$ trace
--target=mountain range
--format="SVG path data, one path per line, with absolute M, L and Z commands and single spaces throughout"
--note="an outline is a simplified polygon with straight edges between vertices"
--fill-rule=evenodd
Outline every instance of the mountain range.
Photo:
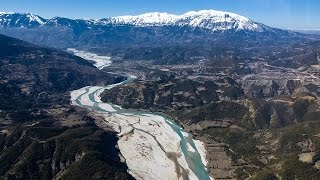
M 206 160 L 206 170 L 210 177 L 217 179 L 320 179 L 319 121 L 320 111 L 319 99 L 320 93 L 320 43 L 318 35 L 308 35 L 270 27 L 233 13 L 210 10 L 188 12 L 181 15 L 155 12 L 134 16 L 123 16 L 100 19 L 73 19 L 58 17 L 47 19 L 31 13 L 0 13 L 0 179 L 134 179 L 154 179 L 154 169 L 161 175 L 168 172 L 158 168 L 149 169 L 150 163 L 168 167 L 181 177 L 171 179 L 192 179 L 193 170 L 185 169 L 180 158 L 190 156 L 190 160 L 185 159 L 188 166 L 199 166 L 193 158 Z M 161 115 L 166 121 L 172 118 L 172 127 L 181 128 L 193 135 L 180 131 L 179 135 L 168 135 L 183 137 L 187 143 L 174 143 L 173 138 L 168 141 L 166 131 L 155 133 L 154 129 L 162 129 L 161 119 L 153 118 L 151 114 Z M 203 154 L 195 155 L 203 148 L 189 141 L 189 137 L 205 144 Z M 109 65 L 110 59 L 112 64 L 100 70 L 92 64 L 95 60 Z M 114 122 L 125 122 L 128 128 L 117 128 Z M 138 79 L 125 81 L 127 75 L 134 75 Z M 172 144 L 172 148 L 163 147 L 160 142 Z M 97 112 L 98 108 L 105 110 L 108 114 Z M 101 103 L 97 96 L 101 92 Z M 150 122 L 143 121 L 150 116 Z M 112 84 L 103 91 L 103 87 Z M 167 131 L 177 131 L 171 128 Z
M 46 19 L 31 13 L 10 13 L 0 12 L 0 33 L 28 41 L 37 44 L 61 48 L 82 46 L 97 46 L 101 47 L 131 45 L 165 45 L 191 43 L 189 42 L 202 44 L 204 40 L 208 42 L 225 41 L 265 41 L 270 42 L 273 40 L 284 40 L 300 38 L 302 34 L 270 27 L 252 20 L 246 17 L 236 14 L 227 12 L 212 10 L 202 10 L 198 11 L 191 11 L 181 15 L 177 15 L 165 13 L 155 12 L 134 16 L 124 16 L 112 17 L 94 20 L 95 19 L 72 19 L 57 17 Z
M 211 10 L 202 10 L 200 11 L 191 11 L 181 15 L 177 15 L 165 13 L 155 12 L 134 16 L 123 16 L 113 17 L 95 20 L 91 19 L 85 20 L 74 20 L 56 17 L 51 19 L 45 19 L 37 15 L 30 13 L 6 13 L 4 12 L 0 13 L 0 22 L 2 27 L 19 27 L 32 28 L 42 26 L 67 26 L 71 27 L 75 24 L 86 24 L 88 28 L 96 26 L 121 25 L 130 25 L 142 27 L 151 26 L 186 26 L 194 28 L 201 28 L 213 31 L 225 31 L 229 30 L 242 31 L 240 30 L 260 32 L 271 29 L 261 23 L 257 23 L 245 17 L 233 13 Z

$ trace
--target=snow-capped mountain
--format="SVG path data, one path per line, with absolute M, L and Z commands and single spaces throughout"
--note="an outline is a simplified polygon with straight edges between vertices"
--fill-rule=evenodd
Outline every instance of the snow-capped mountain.
M 4 12 L 0 12 L 0 27 L 20 27 L 31 28 L 39 26 L 44 24 L 47 20 L 37 15 L 30 13 L 14 13 L 8 12 L 10 13 Z
M 96 46 L 100 47 L 105 46 L 120 46 L 137 45 L 152 46 L 156 45 L 193 44 L 201 44 L 205 41 L 208 43 L 241 43 L 247 41 L 258 43 L 284 41 L 295 39 L 298 35 L 288 31 L 269 27 L 243 16 L 234 13 L 211 10 L 202 10 L 200 11 L 191 11 L 181 15 L 177 15 L 166 13 L 155 12 L 143 14 L 135 16 L 124 16 L 112 17 L 101 19 L 71 19 L 60 17 L 55 17 L 50 19 L 46 19 L 31 13 L 24 14 L 20 13 L 0 13 L 0 33 L 37 44 L 42 45 L 60 48 L 64 48 L 80 46 Z
M 235 30 L 237 31 L 242 30 L 257 31 L 261 32 L 265 27 L 264 25 L 255 22 L 246 17 L 236 14 L 227 12 L 212 10 L 203 10 L 199 11 L 191 11 L 181 15 L 176 15 L 172 14 L 155 12 L 153 13 L 148 13 L 136 16 L 124 16 L 112 17 L 107 20 L 101 22 L 105 24 L 109 23 L 114 24 L 126 25 L 145 26 L 161 26 L 165 25 L 178 26 L 187 26 L 195 28 L 202 28 L 214 31 L 218 31 Z
M 135 16 L 124 16 L 112 17 L 105 20 L 106 23 L 110 23 L 114 24 L 125 25 L 146 26 L 154 26 L 169 25 L 173 25 L 178 16 L 176 15 L 166 13 L 154 12 L 150 12 L 152 13 L 148 13 Z
M 233 30 L 238 31 L 242 30 L 247 31 L 256 31 L 260 32 L 264 30 L 265 26 L 259 23 L 257 23 L 243 16 L 236 14 L 227 12 L 211 10 L 202 10 L 200 11 L 191 11 L 181 15 L 177 15 L 165 13 L 155 12 L 143 14 L 135 16 L 123 16 L 113 17 L 97 20 L 73 20 L 65 18 L 56 17 L 51 19 L 45 19 L 31 13 L 24 14 L 20 13 L 0 13 L 0 26 L 5 27 L 22 27 L 31 28 L 39 26 L 71 26 L 75 24 L 75 22 L 81 24 L 86 24 L 89 26 L 100 25 L 104 26 L 109 25 L 129 25 L 142 27 L 151 26 L 187 26 L 193 28 L 202 28 L 207 30 L 218 31 L 224 31 Z

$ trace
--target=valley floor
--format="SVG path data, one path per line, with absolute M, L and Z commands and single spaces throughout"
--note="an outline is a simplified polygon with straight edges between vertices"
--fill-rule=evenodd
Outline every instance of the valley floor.
M 161 177 L 162 172 L 169 172 L 168 179 L 175 179 L 187 176 L 194 178 L 202 179 L 200 171 L 195 171 L 193 166 L 187 159 L 196 152 L 196 157 L 206 170 L 207 176 L 217 179 L 253 179 L 287 177 L 291 177 L 294 169 L 294 176 L 303 177 L 303 172 L 307 170 L 311 177 L 318 177 L 319 162 L 318 157 L 319 141 L 316 130 L 310 126 L 319 127 L 318 116 L 320 111 L 318 98 L 319 92 L 319 65 L 306 66 L 297 69 L 272 65 L 264 62 L 255 62 L 247 64 L 240 63 L 234 67 L 223 67 L 196 65 L 155 65 L 147 61 L 121 61 L 106 67 L 102 70 L 108 72 L 133 74 L 138 78 L 132 83 L 119 84 L 108 87 L 88 87 L 72 92 L 72 100 L 74 104 L 89 108 L 100 112 L 107 122 L 100 122 L 100 127 L 107 126 L 111 127 L 117 131 L 120 138 L 118 146 L 129 168 L 131 174 L 135 177 Z M 160 112 L 169 116 L 174 120 L 170 121 L 164 116 L 158 116 L 149 112 Z M 179 133 L 172 125 L 176 126 L 175 122 L 185 129 Z M 191 133 L 196 140 L 188 141 L 191 136 L 184 132 Z M 244 67 L 250 69 L 241 74 L 235 72 L 242 72 Z M 311 142 L 312 147 L 306 147 L 307 142 Z M 140 109 L 136 111 L 131 109 Z
M 123 83 L 103 87 L 96 86 L 90 87 L 85 87 L 71 92 L 71 100 L 72 104 L 87 108 L 104 117 L 105 122 L 99 122 L 100 127 L 110 127 L 118 133 L 119 138 L 118 145 L 121 155 L 124 159 L 129 169 L 129 173 L 138 179 L 210 179 L 205 166 L 207 164 L 206 155 L 206 150 L 203 143 L 198 140 L 193 140 L 191 135 L 187 133 L 173 121 L 165 117 L 147 112 L 128 110 L 112 104 L 104 103 L 100 100 L 100 94 L 103 90 L 113 88 Z M 127 81 L 134 79 L 132 75 Z

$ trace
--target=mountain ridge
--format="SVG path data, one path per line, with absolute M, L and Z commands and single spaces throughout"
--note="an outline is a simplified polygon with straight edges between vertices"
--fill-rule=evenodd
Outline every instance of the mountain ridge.
M 112 24 L 115 25 L 121 25 L 146 26 L 187 26 L 195 28 L 197 27 L 207 29 L 214 31 L 237 30 L 235 31 L 243 30 L 256 31 L 260 32 L 267 28 L 268 26 L 255 22 L 248 18 L 234 13 L 221 11 L 211 10 L 201 10 L 199 11 L 190 11 L 181 15 L 170 14 L 163 12 L 154 12 L 146 13 L 134 16 L 127 15 L 123 16 L 119 16 L 97 19 L 72 19 L 60 17 L 57 17 L 46 19 L 32 13 L 16 13 L 8 12 L 10 13 L 2 12 L 0 14 L 0 26 L 5 27 L 18 27 L 20 26 L 28 28 L 32 28 L 36 26 L 57 25 L 61 25 L 52 23 L 53 22 L 57 22 L 56 19 L 63 19 L 77 22 L 81 21 L 89 26 L 99 25 L 104 26 Z M 22 24 L 23 21 L 27 21 L 25 23 L 26 25 Z
M 234 29 L 238 30 L 242 30 L 261 31 L 262 29 L 262 25 L 253 21 L 246 17 L 233 13 L 221 11 L 211 10 L 201 10 L 199 11 L 190 11 L 181 15 L 177 15 L 173 14 L 158 12 L 145 13 L 140 15 L 132 16 L 123 16 L 111 17 L 110 21 L 116 24 L 130 24 L 138 26 L 159 25 L 159 26 L 164 25 L 189 26 L 192 27 L 198 27 L 208 29 L 215 31 L 220 31 Z
M 27 14 L 17 13 L 4 13 L 0 14 L 0 33 L 9 36 L 24 40 L 38 45 L 63 49 L 70 48 L 105 47 L 109 48 L 133 46 L 147 46 L 152 47 L 156 46 L 197 45 L 203 46 L 203 44 L 229 44 L 232 46 L 255 46 L 261 44 L 269 45 L 274 44 L 302 41 L 306 39 L 306 35 L 285 30 L 270 27 L 261 23 L 253 21 L 246 17 L 236 14 L 227 12 L 211 10 L 202 10 L 200 11 L 191 11 L 181 15 L 176 15 L 165 13 L 153 12 L 135 16 L 125 16 L 111 17 L 97 20 L 91 19 L 72 19 L 61 17 L 55 17 L 50 19 L 46 19 L 31 13 Z

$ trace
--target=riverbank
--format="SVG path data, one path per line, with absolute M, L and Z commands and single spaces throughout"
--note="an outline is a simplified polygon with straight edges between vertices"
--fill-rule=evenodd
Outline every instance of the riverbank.
M 121 153 L 129 169 L 129 173 L 138 179 L 210 179 L 205 167 L 206 163 L 206 153 L 203 142 L 195 141 L 190 134 L 184 132 L 182 128 L 169 118 L 148 112 L 144 112 L 135 110 L 122 109 L 121 107 L 111 104 L 101 102 L 100 98 L 100 93 L 105 89 L 109 89 L 121 84 L 130 82 L 135 77 L 129 77 L 129 79 L 121 83 L 110 85 L 106 87 L 92 86 L 94 87 L 85 87 L 71 92 L 71 98 L 72 104 L 89 109 L 104 117 L 105 123 L 99 121 L 98 124 L 105 126 L 111 127 L 117 132 L 119 137 L 118 146 Z
M 205 171 L 205 149 L 203 145 L 200 141 L 194 141 L 188 133 L 182 131 L 182 128 L 170 120 L 164 117 L 146 112 L 125 110 L 121 108 L 112 108 L 112 105 L 96 100 L 98 96 L 97 93 L 101 92 L 101 87 L 85 87 L 71 92 L 71 98 L 72 104 L 87 108 L 97 112 L 104 117 L 106 123 L 113 128 L 117 132 L 120 139 L 118 143 L 119 149 L 122 155 L 125 159 L 130 171 L 134 177 L 143 177 L 143 179 L 152 177 L 156 179 L 163 179 L 163 172 L 167 172 L 168 176 L 166 179 L 178 179 L 188 177 L 191 179 L 207 179 L 201 176 L 206 176 Z M 202 173 L 196 174 L 197 169 Z M 144 164 L 140 162 L 145 162 Z

